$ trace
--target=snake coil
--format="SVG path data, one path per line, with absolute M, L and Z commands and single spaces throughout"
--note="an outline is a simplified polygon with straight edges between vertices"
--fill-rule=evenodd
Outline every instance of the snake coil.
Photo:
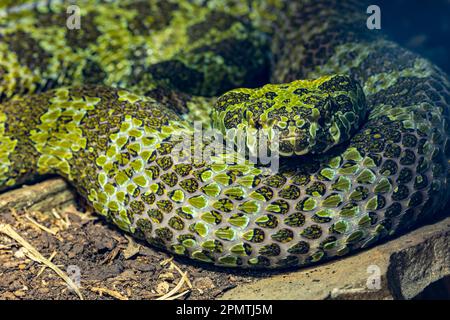
M 7 1 L 0 9 L 7 13 L 0 27 L 0 186 L 3 191 L 46 174 L 60 174 L 72 183 L 97 212 L 127 232 L 174 253 L 223 266 L 276 268 L 311 264 L 367 247 L 414 226 L 439 211 L 448 197 L 449 122 L 450 84 L 446 75 L 428 61 L 388 40 L 376 31 L 365 30 L 364 10 L 359 1 L 248 1 L 191 1 L 128 0 L 117 2 L 88 1 L 82 3 L 82 29 L 67 30 L 64 3 L 25 7 L 12 11 Z M 183 155 L 174 151 L 181 138 L 195 141 L 194 119 L 225 132 L 265 130 L 269 132 L 276 128 L 280 133 L 280 167 L 277 174 L 249 161 L 238 161 L 234 152 L 213 151 L 200 161 L 183 162 Z M 215 143 L 208 140 L 192 147 L 204 151 Z M 256 149 L 257 140 L 249 140 L 246 145 L 251 154 Z

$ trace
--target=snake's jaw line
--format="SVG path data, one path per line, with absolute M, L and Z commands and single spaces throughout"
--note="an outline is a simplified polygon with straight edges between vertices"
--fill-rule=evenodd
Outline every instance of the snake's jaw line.
M 66 13 L 64 5 L 54 4 L 51 9 L 27 10 L 5 17 L 0 34 L 0 186 L 1 190 L 31 181 L 42 173 L 58 173 L 72 183 L 98 214 L 139 238 L 179 255 L 222 266 L 273 268 L 308 265 L 344 255 L 378 243 L 383 239 L 415 226 L 441 209 L 449 195 L 448 155 L 450 84 L 447 76 L 429 62 L 368 30 L 355 29 L 365 25 L 366 15 L 357 2 L 331 1 L 252 1 L 237 4 L 234 0 L 211 1 L 207 7 L 189 0 L 122 0 L 98 4 L 94 1 L 83 1 L 83 29 L 73 32 L 55 26 Z M 197 123 L 206 129 L 218 130 L 230 145 L 215 140 L 215 135 L 197 134 Z M 259 151 L 266 146 L 267 158 L 263 159 Z M 273 84 L 267 84 L 269 70 Z

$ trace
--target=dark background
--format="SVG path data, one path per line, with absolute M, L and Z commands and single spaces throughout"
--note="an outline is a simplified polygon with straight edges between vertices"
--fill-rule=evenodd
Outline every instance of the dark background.
M 450 0 L 375 0 L 371 3 L 378 5 L 381 10 L 381 28 L 386 33 L 394 40 L 406 47 L 418 53 L 432 61 L 448 73 L 450 75 Z
M 379 0 L 372 3 L 380 6 L 381 12 L 381 28 L 386 33 L 395 41 L 427 58 L 443 69 L 450 75 L 450 0 Z M 450 299 L 450 277 L 432 284 L 420 295 L 415 299 Z

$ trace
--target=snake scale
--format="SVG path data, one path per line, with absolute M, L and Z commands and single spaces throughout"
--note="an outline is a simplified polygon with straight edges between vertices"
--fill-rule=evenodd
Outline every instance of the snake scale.
M 222 266 L 277 268 L 307 265 L 351 253 L 416 226 L 442 209 L 448 194 L 449 124 L 450 84 L 446 75 L 431 63 L 386 38 L 380 31 L 366 29 L 366 6 L 360 1 L 283 1 L 126 0 L 122 1 L 76 1 L 81 12 L 80 29 L 66 28 L 68 2 L 44 1 L 35 6 L 28 1 L 2 1 L 0 8 L 0 187 L 5 190 L 30 181 L 43 174 L 59 174 L 68 180 L 98 213 L 125 231 L 176 254 Z M 217 142 L 211 137 L 199 142 L 195 140 L 194 120 L 201 121 L 206 128 L 212 125 L 225 133 L 239 129 L 250 132 L 261 129 L 270 132 L 275 128 L 279 131 L 280 169 L 276 172 L 268 171 L 266 166 L 242 158 L 233 148 L 216 152 Z M 186 161 L 177 146 L 182 139 L 195 142 L 186 151 L 212 150 L 207 156 Z M 245 148 L 251 153 L 259 141 L 249 139 Z

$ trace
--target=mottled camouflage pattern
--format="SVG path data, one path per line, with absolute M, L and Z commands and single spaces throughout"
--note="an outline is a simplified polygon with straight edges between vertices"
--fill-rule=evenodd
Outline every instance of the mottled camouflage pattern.
M 349 139 L 365 119 L 367 110 L 361 86 L 346 75 L 334 75 L 324 76 L 314 80 L 299 80 L 280 85 L 270 84 L 258 89 L 236 89 L 228 92 L 220 97 L 214 107 L 212 112 L 213 126 L 231 139 L 247 133 L 246 145 L 251 155 L 257 156 L 262 143 L 256 137 L 264 132 L 269 139 L 269 148 L 271 148 L 270 141 L 278 140 L 276 147 L 282 156 L 303 155 L 310 153 L 317 154 L 324 153 L 333 147 Z
M 98 212 L 126 231 L 175 253 L 218 265 L 273 268 L 311 264 L 367 247 L 409 228 L 440 210 L 448 197 L 448 167 L 449 149 L 448 106 L 450 102 L 450 85 L 446 76 L 432 64 L 365 28 L 365 7 L 358 1 L 297 1 L 284 4 L 280 1 L 257 1 L 249 6 L 231 0 L 222 2 L 190 1 L 172 8 L 160 7 L 157 1 L 108 3 L 85 6 L 88 27 L 75 34 L 54 25 L 62 17 L 53 13 L 22 12 L 23 20 L 7 19 L 0 32 L 0 88 L 4 102 L 0 108 L 0 183 L 4 188 L 17 185 L 44 173 L 59 173 L 70 181 Z M 208 119 L 200 110 L 213 109 L 208 100 L 188 94 L 215 94 L 234 87 L 257 86 L 267 71 L 269 58 L 273 58 L 272 83 L 284 83 L 303 78 L 316 79 L 333 95 L 339 92 L 352 101 L 363 100 L 350 85 L 358 86 L 349 77 L 329 74 L 345 74 L 360 82 L 366 96 L 369 115 L 360 103 L 345 105 L 338 112 L 352 106 L 355 117 L 364 118 L 362 126 L 352 122 L 351 130 L 342 130 L 343 139 L 332 139 L 337 146 L 306 145 L 296 151 L 312 150 L 305 156 L 282 158 L 280 171 L 276 174 L 247 161 L 240 161 L 240 154 L 213 152 L 200 161 L 184 162 L 184 154 L 173 152 L 177 143 L 185 137 L 195 141 L 191 118 Z M 275 109 L 269 96 L 265 100 L 259 93 L 294 94 L 286 88 L 311 86 L 311 81 L 253 89 L 236 89 L 219 98 L 214 110 L 223 119 L 238 106 L 247 108 L 252 97 L 265 114 L 271 111 L 285 124 L 304 120 L 311 126 L 313 119 L 281 119 L 282 107 L 296 107 L 290 101 L 278 101 Z M 194 2 L 200 11 L 176 26 L 183 30 L 189 29 L 198 37 L 188 46 L 167 45 L 168 55 L 139 58 L 130 54 L 150 40 L 148 30 L 171 31 L 170 25 L 192 8 Z M 206 57 L 196 50 L 204 40 L 210 56 L 225 44 L 228 52 L 204 69 L 197 63 Z M 47 91 L 49 87 L 93 81 L 107 86 L 80 86 Z M 116 17 L 111 7 L 135 6 L 142 5 L 139 9 L 124 10 Z M 216 142 L 208 140 L 193 146 L 203 151 Z M 176 75 L 189 68 L 189 76 L 181 83 Z M 310 104 L 318 109 L 326 100 L 323 96 Z M 216 114 L 214 121 L 220 127 L 229 125 Z M 45 32 L 30 27 L 36 23 L 46 25 Z M 232 96 L 249 95 L 245 101 L 235 102 Z M 157 51 L 156 56 L 167 48 L 155 41 Z M 271 36 L 272 50 L 267 50 L 267 36 Z M 272 18 L 278 29 L 270 35 Z M 152 72 L 138 73 L 137 65 Z M 23 95 L 37 90 L 46 92 L 36 95 Z M 232 25 L 219 17 L 231 16 Z M 251 49 L 242 45 L 242 39 L 251 43 Z M 132 20 L 136 14 L 149 18 Z
M 81 13 L 81 29 L 70 29 L 65 26 L 69 15 L 66 11 L 70 1 L 44 1 L 38 6 L 16 10 L 2 18 L 0 33 L 0 97 L 9 98 L 16 95 L 59 86 L 91 83 L 125 87 L 137 93 L 146 94 L 161 86 L 199 95 L 212 96 L 238 86 L 254 85 L 268 80 L 267 65 L 270 57 L 268 37 L 264 33 L 253 28 L 249 14 L 234 14 L 195 4 L 200 1 L 154 0 L 126 0 L 107 2 L 96 0 L 76 1 Z

